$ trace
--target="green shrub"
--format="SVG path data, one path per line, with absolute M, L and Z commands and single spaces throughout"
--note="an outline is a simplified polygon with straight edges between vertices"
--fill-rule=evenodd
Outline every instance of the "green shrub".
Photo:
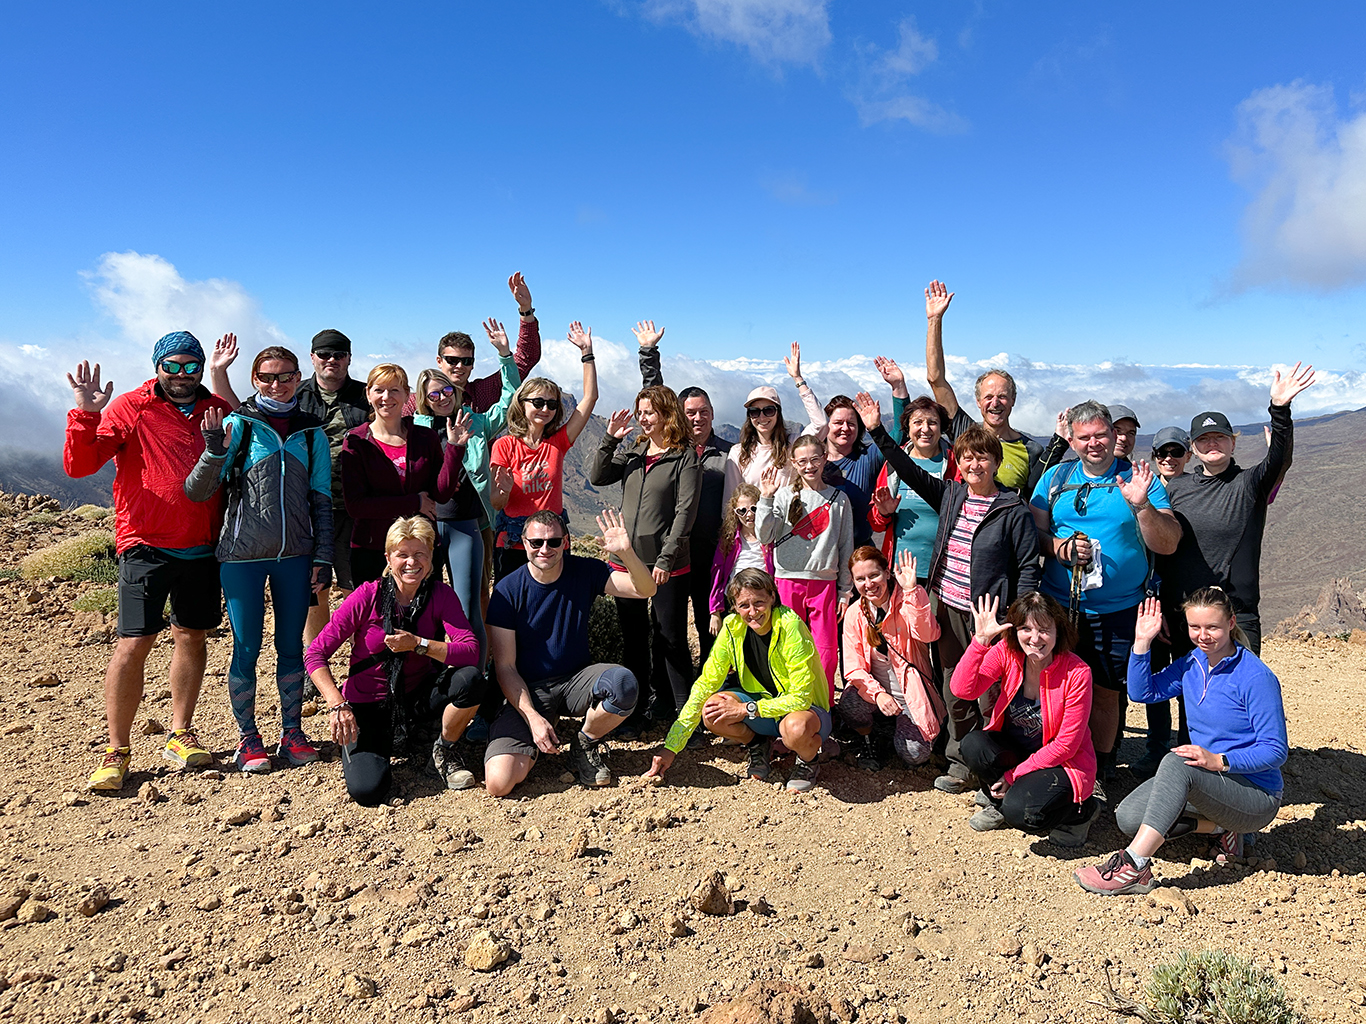
M 84 504 L 72 510 L 72 514 L 88 521 L 97 522 L 107 517 L 112 514 L 112 510 L 101 506 L 90 504 Z
M 22 574 L 18 568 L 14 567 L 7 567 L 0 570 L 0 580 L 8 581 L 13 580 L 20 579 Z
M 49 526 L 58 525 L 60 521 L 60 517 L 52 512 L 42 511 L 26 515 L 25 523 L 38 526 Z
M 1296 1024 L 1302 1019 L 1277 981 L 1265 971 L 1227 952 L 1207 950 L 1194 953 L 1183 951 L 1174 962 L 1155 968 L 1145 991 L 1146 1007 L 1137 1007 L 1138 1015 L 1154 1024 Z
M 113 533 L 106 531 L 91 531 L 28 554 L 19 565 L 23 579 L 33 580 L 54 576 L 66 579 L 111 584 L 118 582 L 118 574 Z
M 79 612 L 97 611 L 106 616 L 117 612 L 117 586 L 95 588 L 82 594 L 72 603 L 72 610 Z
M 595 601 L 590 615 L 589 628 L 590 657 L 592 662 L 621 663 L 622 637 L 614 599 L 601 595 Z

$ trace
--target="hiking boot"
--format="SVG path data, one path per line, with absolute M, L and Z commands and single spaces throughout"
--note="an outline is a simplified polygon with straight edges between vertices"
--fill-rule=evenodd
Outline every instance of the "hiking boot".
M 213 760 L 212 754 L 203 747 L 192 728 L 173 730 L 163 751 L 163 758 L 182 767 L 193 768 L 206 767 L 211 765 Z
M 89 777 L 88 788 L 94 791 L 115 792 L 122 788 L 130 762 L 130 747 L 107 747 L 100 765 Z
M 808 762 L 803 760 L 798 756 L 795 761 L 785 788 L 790 792 L 805 793 L 812 789 L 819 774 L 819 761 Z
M 996 806 L 989 804 L 973 814 L 969 820 L 970 827 L 976 831 L 983 832 L 999 829 L 1007 827 L 1007 823 L 1002 812 Z
M 818 763 L 825 763 L 838 758 L 841 753 L 841 744 L 833 737 L 828 737 L 823 742 L 818 757 Z
M 297 728 L 291 728 L 283 731 L 277 747 L 277 754 L 291 765 L 298 766 L 306 765 L 317 761 L 320 756 L 301 729 Z
M 1051 843 L 1057 846 L 1065 848 L 1079 848 L 1085 844 L 1089 836 L 1089 828 L 1099 816 L 1102 804 L 1097 800 L 1091 800 L 1092 808 L 1090 813 L 1087 817 L 1077 824 L 1055 828 L 1050 831 L 1048 838 Z
M 1125 850 L 1120 850 L 1099 865 L 1084 868 L 1074 873 L 1075 880 L 1086 891 L 1102 895 L 1133 895 L 1146 894 L 1156 887 L 1151 868 L 1151 862 L 1140 869 Z
M 983 808 L 991 806 L 991 801 L 986 789 L 978 789 L 974 797 L 974 805 L 979 808 Z
M 747 771 L 748 777 L 761 781 L 767 781 L 771 773 L 771 766 L 773 738 L 764 736 L 757 736 L 746 745 L 748 758 Z
M 571 763 L 581 785 L 592 788 L 607 786 L 611 783 L 611 774 L 605 762 L 600 741 L 593 741 L 580 730 L 571 738 L 570 749 Z
M 934 788 L 942 792 L 953 794 L 967 793 L 970 789 L 977 788 L 976 782 L 971 780 L 971 776 L 961 777 L 950 772 L 939 776 L 933 782 Z
M 1210 849 L 1211 859 L 1218 863 L 1230 863 L 1243 856 L 1244 848 L 1244 837 L 1241 833 L 1226 831 L 1213 836 L 1215 841 Z
M 1131 765 L 1129 770 L 1139 781 L 1145 781 L 1154 777 L 1166 752 L 1156 753 L 1149 752 Z
M 866 736 L 857 736 L 853 746 L 856 767 L 871 772 L 879 772 L 882 768 L 882 764 L 878 755 L 876 742 L 871 734 Z
M 271 763 L 270 758 L 258 733 L 249 733 L 241 737 L 234 758 L 235 762 L 241 771 L 249 773 L 268 773 L 271 769 Z
M 438 738 L 433 744 L 428 769 L 429 774 L 443 782 L 448 790 L 463 790 L 475 786 L 475 775 L 466 768 L 457 743 Z

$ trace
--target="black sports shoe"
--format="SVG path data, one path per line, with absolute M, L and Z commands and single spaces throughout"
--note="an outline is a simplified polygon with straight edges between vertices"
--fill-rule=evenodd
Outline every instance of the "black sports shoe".
M 812 789 L 819 774 L 819 765 L 818 761 L 808 762 L 797 756 L 785 788 L 790 792 L 804 793 Z
M 865 736 L 857 736 L 857 741 L 854 745 L 855 765 L 861 769 L 872 772 L 879 772 L 883 767 L 877 751 L 877 744 L 872 734 Z
M 581 785 L 592 788 L 606 786 L 611 783 L 611 773 L 605 762 L 600 741 L 593 741 L 580 730 L 571 738 L 570 755 L 574 770 Z
M 751 778 L 766 782 L 771 772 L 771 761 L 773 741 L 772 737 L 762 736 L 757 736 L 747 744 L 748 762 L 747 774 Z

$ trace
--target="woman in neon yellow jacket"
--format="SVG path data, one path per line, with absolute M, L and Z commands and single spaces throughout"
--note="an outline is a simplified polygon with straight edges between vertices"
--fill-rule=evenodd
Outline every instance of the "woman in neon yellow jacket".
M 782 605 L 772 575 L 749 567 L 736 574 L 726 589 L 733 612 L 724 620 L 705 665 L 677 719 L 666 737 L 664 750 L 654 758 L 648 777 L 662 777 L 700 722 L 711 732 L 747 744 L 749 777 L 766 781 L 770 775 L 773 739 L 780 737 L 797 758 L 786 785 L 789 791 L 808 792 L 817 780 L 820 749 L 831 730 L 828 685 L 811 634 L 796 612 Z

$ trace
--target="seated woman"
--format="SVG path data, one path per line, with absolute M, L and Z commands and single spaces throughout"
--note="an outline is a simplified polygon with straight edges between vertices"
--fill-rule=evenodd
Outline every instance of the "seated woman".
M 972 701 L 999 683 L 1000 692 L 986 727 L 967 734 L 960 743 L 964 760 L 986 788 L 988 803 L 969 820 L 975 830 L 982 831 L 1009 826 L 1032 834 L 1045 835 L 1057 846 L 1083 846 L 1101 804 L 1093 795 L 1097 765 L 1088 723 L 1091 707 L 1091 672 L 1084 662 L 1071 651 L 1077 635 L 1059 603 L 1036 591 L 1018 599 L 1009 607 L 1006 623 L 997 622 L 998 598 L 979 598 L 974 611 L 974 636 L 951 677 L 953 694 Z M 992 644 L 1002 632 L 1006 642 Z
M 380 580 L 362 583 L 345 600 L 306 653 L 306 668 L 328 706 L 332 737 L 343 749 L 343 770 L 348 792 L 359 804 L 378 805 L 390 795 L 392 756 L 427 757 L 425 771 L 453 790 L 474 786 L 474 775 L 466 769 L 455 745 L 476 713 L 484 694 L 485 680 L 477 667 L 478 645 L 455 592 L 432 571 L 436 529 L 425 516 L 396 519 L 385 536 L 385 567 Z M 327 661 L 349 639 L 352 643 L 349 674 L 339 690 Z M 438 733 L 428 749 L 423 746 L 432 733 Z
M 1174 748 L 1161 761 L 1154 777 L 1138 786 L 1116 809 L 1117 825 L 1134 840 L 1101 864 L 1077 871 L 1074 877 L 1085 890 L 1103 895 L 1144 894 L 1156 886 L 1149 861 L 1166 840 L 1193 832 L 1214 836 L 1213 855 L 1222 862 L 1242 855 L 1244 835 L 1260 830 L 1273 820 L 1281 804 L 1283 783 L 1280 767 L 1288 757 L 1286 721 L 1278 678 L 1245 644 L 1229 596 L 1217 586 L 1196 590 L 1184 603 L 1188 633 L 1196 648 L 1153 676 L 1150 664 L 1151 646 L 1162 625 L 1159 600 L 1150 598 L 1140 607 L 1126 683 L 1132 701 L 1151 703 L 1184 695 L 1191 742 Z
M 772 575 L 751 567 L 738 572 L 727 589 L 734 612 L 726 617 L 705 665 L 683 709 L 667 735 L 664 750 L 654 757 L 647 777 L 663 777 L 701 720 L 712 733 L 739 741 L 748 746 L 748 775 L 766 781 L 770 775 L 773 740 L 780 736 L 797 758 L 787 783 L 788 791 L 808 792 L 815 783 L 822 742 L 829 736 L 832 726 L 825 675 L 809 631 L 795 612 L 781 604 Z M 739 688 L 723 689 L 733 671 Z
M 904 550 L 898 558 L 894 586 L 886 557 L 873 546 L 856 548 L 849 562 L 858 598 L 846 612 L 843 624 L 844 687 L 838 703 L 841 716 L 861 738 L 855 752 L 857 766 L 874 772 L 882 768 L 872 731 L 878 715 L 893 719 L 893 750 L 908 766 L 923 764 L 929 757 L 946 711 L 935 686 L 926 681 L 934 678 L 928 644 L 939 638 L 939 626 L 932 612 L 928 593 L 917 582 L 917 560 Z

